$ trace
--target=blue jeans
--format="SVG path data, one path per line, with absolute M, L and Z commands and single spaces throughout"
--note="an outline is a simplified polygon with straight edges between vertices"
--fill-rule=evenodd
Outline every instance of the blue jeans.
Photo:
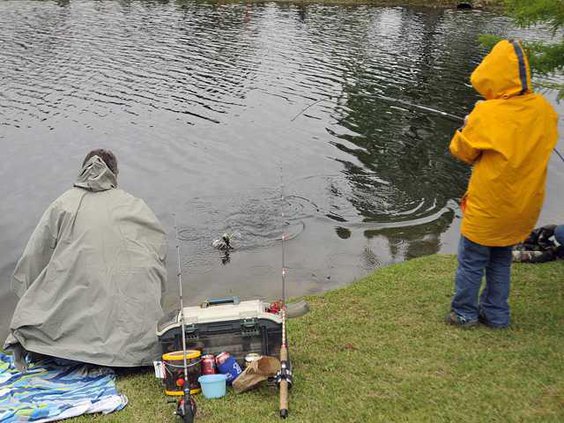
M 512 247 L 488 247 L 473 242 L 461 235 L 458 251 L 458 267 L 455 280 L 455 292 L 452 302 L 452 311 L 467 320 L 477 320 L 479 316 L 490 326 L 497 327 L 507 327 L 510 322 L 510 310 L 508 302 L 510 287 L 510 274 L 512 259 Z M 484 272 L 486 276 L 486 285 L 478 299 Z
M 554 235 L 556 241 L 560 246 L 564 246 L 564 225 L 559 225 L 555 228 Z

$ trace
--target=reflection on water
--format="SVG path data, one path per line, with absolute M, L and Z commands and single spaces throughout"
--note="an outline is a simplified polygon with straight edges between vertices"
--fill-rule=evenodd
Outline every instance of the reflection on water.
M 382 237 L 386 239 L 389 245 L 390 254 L 394 261 L 413 258 L 433 254 L 439 251 L 441 247 L 440 235 L 447 230 L 453 219 L 453 212 L 447 212 L 440 216 L 434 220 L 424 224 L 404 227 L 386 228 L 375 230 L 367 230 L 363 232 L 367 238 Z
M 474 42 L 476 35 L 485 32 L 509 33 L 507 20 L 486 13 L 423 9 L 276 4 L 227 4 L 190 1 L 0 0 L 0 138 L 4 156 L 0 176 L 6 183 L 0 185 L 0 292 L 4 322 L 14 303 L 7 295 L 10 273 L 43 209 L 72 183 L 84 154 L 98 145 L 115 150 L 120 164 L 120 186 L 145 199 L 168 229 L 170 247 L 175 245 L 171 213 L 178 215 L 185 280 L 191 304 L 211 295 L 278 296 L 280 291 L 280 235 L 287 232 L 288 291 L 291 296 L 317 292 L 343 285 L 381 265 L 440 251 L 452 251 L 457 232 L 457 200 L 465 189 L 469 170 L 449 156 L 446 146 L 458 122 L 416 106 L 417 104 L 463 117 L 477 98 L 466 80 L 483 53 Z M 224 232 L 233 234 L 236 248 L 227 261 L 210 243 Z M 175 302 L 175 262 L 169 260 L 170 288 L 167 304 Z M 549 205 L 548 212 L 562 209 L 562 199 Z

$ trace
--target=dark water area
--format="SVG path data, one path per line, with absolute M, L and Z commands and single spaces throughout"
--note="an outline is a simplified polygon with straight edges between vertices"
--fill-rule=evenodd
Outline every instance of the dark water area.
M 211 296 L 235 295 L 271 299 L 281 297 L 281 233 L 289 233 L 285 256 L 289 297 L 321 292 L 344 285 L 384 265 L 432 253 L 456 251 L 460 213 L 457 203 L 466 186 L 470 170 L 450 157 L 447 150 L 450 137 L 461 122 L 404 103 L 418 104 L 464 117 L 478 98 L 468 83 L 470 73 L 484 54 L 475 41 L 476 35 L 489 32 L 522 37 L 537 36 L 538 32 L 515 32 L 507 19 L 486 12 L 398 8 L 276 4 L 228 4 L 187 1 L 52 1 L 0 0 L 0 143 L 2 150 L 0 169 L 0 335 L 4 335 L 16 300 L 9 292 L 11 272 L 43 210 L 74 182 L 84 155 L 94 147 L 110 148 L 116 153 L 120 167 L 119 183 L 123 189 L 145 200 L 166 227 L 169 241 L 169 289 L 165 303 L 169 308 L 175 305 L 177 288 L 173 212 L 178 219 L 185 291 L 191 305 Z M 550 163 L 547 199 L 540 223 L 564 221 L 562 188 L 564 165 L 554 156 Z M 236 249 L 226 263 L 210 243 L 225 232 L 234 234 Z M 546 94 L 554 102 L 555 93 Z

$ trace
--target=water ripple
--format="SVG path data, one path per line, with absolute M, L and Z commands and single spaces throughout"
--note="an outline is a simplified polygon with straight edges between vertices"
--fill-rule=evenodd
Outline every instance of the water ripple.
M 294 269 L 317 265 L 317 275 L 334 266 L 330 258 L 351 250 L 345 269 L 370 266 L 441 249 L 439 239 L 455 218 L 456 202 L 466 187 L 468 169 L 448 156 L 448 141 L 458 123 L 409 105 L 421 105 L 464 117 L 477 97 L 468 83 L 468 75 L 484 54 L 474 41 L 478 34 L 489 32 L 522 36 L 539 35 L 536 29 L 516 33 L 507 20 L 488 13 L 459 13 L 449 10 L 262 3 L 204 3 L 193 0 L 158 1 L 140 0 L 72 0 L 66 1 L 0 0 L 0 136 L 5 157 L 0 170 L 0 177 L 13 183 L 0 185 L 0 214 L 4 249 L 0 269 L 14 262 L 42 209 L 69 185 L 86 150 L 102 145 L 115 150 L 123 167 L 119 182 L 134 194 L 143 197 L 165 223 L 173 210 L 183 219 L 182 238 L 193 267 L 199 262 L 209 270 L 217 265 L 210 242 L 226 230 L 239 234 L 239 250 L 251 255 L 274 248 L 284 230 L 301 250 Z M 388 258 L 382 245 L 376 252 L 364 243 L 382 237 L 424 247 L 399 254 L 395 248 Z M 286 202 L 279 200 L 280 166 L 285 176 Z M 361 243 L 362 259 L 352 256 Z M 256 262 L 248 258 L 249 269 L 257 269 Z M 360 275 L 347 273 L 342 280 Z

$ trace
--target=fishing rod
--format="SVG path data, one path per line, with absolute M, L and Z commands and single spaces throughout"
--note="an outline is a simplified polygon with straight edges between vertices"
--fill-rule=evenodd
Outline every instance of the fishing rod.
M 393 103 L 397 103 L 405 105 L 411 108 L 421 110 L 427 112 L 433 113 L 457 122 L 464 122 L 466 118 L 449 113 L 436 109 L 430 107 L 412 103 L 404 100 L 394 98 L 376 94 L 362 94 L 360 95 L 373 97 Z M 331 98 L 327 99 L 321 99 L 314 102 L 309 105 L 303 109 L 296 115 L 290 120 L 293 121 L 311 107 L 321 102 L 326 101 L 331 101 Z M 556 149 L 558 148 L 553 148 L 553 150 L 562 161 L 564 164 L 564 156 Z
M 174 226 L 175 230 L 178 270 L 177 275 L 179 287 L 180 307 L 180 314 L 182 337 L 183 368 L 184 372 L 183 397 L 178 402 L 176 413 L 183 421 L 185 423 L 193 423 L 196 412 L 196 404 L 190 392 L 190 386 L 188 372 L 186 340 L 185 327 L 185 321 L 183 300 L 182 277 L 181 261 L 180 248 L 179 233 L 175 214 L 173 214 L 174 218 Z
M 281 308 L 282 326 L 282 337 L 280 351 L 280 361 L 281 367 L 275 379 L 279 388 L 280 399 L 279 407 L 280 417 L 284 419 L 288 417 L 288 391 L 292 384 L 292 378 L 291 365 L 288 356 L 288 351 L 286 327 L 286 277 L 285 254 L 285 245 L 286 233 L 283 228 L 281 239 L 282 260 L 281 264 L 282 268 L 281 274 L 282 280 L 282 304 Z M 280 166 L 281 194 L 281 213 L 283 224 L 285 224 L 284 203 L 285 199 L 284 192 L 284 183 L 283 179 L 282 166 Z
M 398 99 L 394 99 L 389 97 L 376 95 L 376 97 L 382 99 L 396 102 L 418 109 L 438 114 L 444 117 L 464 123 L 466 118 L 455 115 L 439 110 L 428 107 L 415 104 L 402 100 Z M 556 147 L 552 149 L 564 163 L 564 158 Z
M 381 95 L 374 95 L 374 97 L 390 102 L 399 103 L 410 107 L 416 109 L 437 114 L 446 118 L 457 121 L 464 121 L 464 118 L 456 115 L 452 114 L 436 109 L 430 107 L 412 103 L 404 100 L 394 98 Z
M 464 123 L 466 119 L 462 117 L 446 113 L 439 110 L 428 108 L 424 106 L 415 105 L 411 105 L 411 106 L 419 108 L 423 110 L 425 110 L 433 112 L 438 113 L 446 117 L 452 118 Z M 561 153 L 560 153 L 556 147 L 555 148 L 554 146 L 553 151 L 562 161 L 564 164 L 564 158 Z M 397 100 L 405 104 L 410 104 L 410 103 L 402 101 L 403 100 Z
M 436 109 L 412 103 L 399 99 L 395 99 L 390 97 L 379 95 L 374 95 L 374 97 L 388 101 L 403 104 L 408 106 L 412 108 L 421 110 L 437 114 L 446 118 L 448 118 L 458 122 L 464 122 L 465 118 Z M 558 148 L 553 148 L 553 150 L 564 163 L 564 156 L 556 149 Z
M 443 111 L 420 105 L 411 103 L 403 100 L 376 94 L 361 94 L 359 95 L 373 97 L 384 100 L 390 102 L 403 104 L 412 108 L 438 114 L 446 118 L 449 118 L 456 121 L 465 120 L 462 117 L 448 113 Z M 332 97 L 327 99 L 320 99 L 310 104 L 293 117 L 290 121 L 294 121 L 307 110 L 317 104 L 324 101 L 332 101 Z

